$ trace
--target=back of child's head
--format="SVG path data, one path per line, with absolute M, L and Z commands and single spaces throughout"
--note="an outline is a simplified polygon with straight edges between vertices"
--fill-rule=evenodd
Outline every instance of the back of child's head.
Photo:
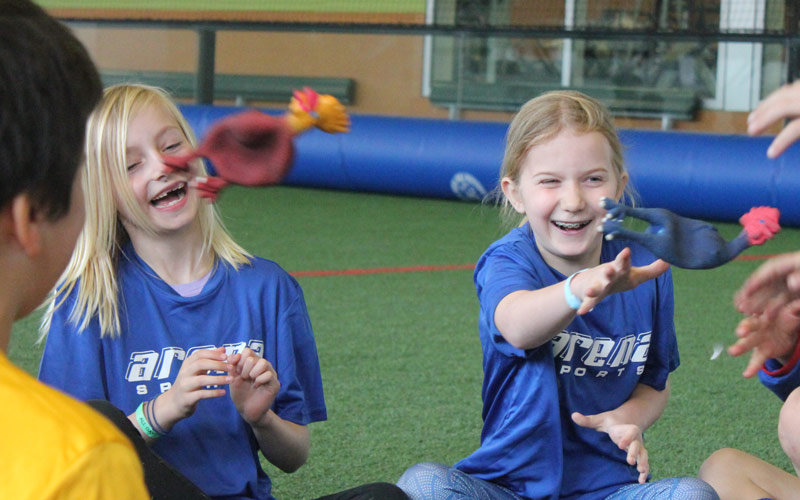
M 34 206 L 53 220 L 67 212 L 70 205 L 71 186 L 82 155 L 86 119 L 101 96 L 102 87 L 99 75 L 84 47 L 66 27 L 51 17 L 42 9 L 28 0 L 0 0 L 0 178 L 0 207 L 6 205 L 16 196 L 23 193 L 29 194 Z
M 530 149 L 535 146 L 551 140 L 564 130 L 570 129 L 579 133 L 597 132 L 604 136 L 610 146 L 612 165 L 620 181 L 627 173 L 624 163 L 622 146 L 610 113 L 604 105 L 595 99 L 580 92 L 565 90 L 548 92 L 530 100 L 522 106 L 511 122 L 507 133 L 506 146 L 499 179 L 507 177 L 514 182 L 518 182 L 525 159 Z M 512 213 L 508 200 L 503 199 L 504 213 Z

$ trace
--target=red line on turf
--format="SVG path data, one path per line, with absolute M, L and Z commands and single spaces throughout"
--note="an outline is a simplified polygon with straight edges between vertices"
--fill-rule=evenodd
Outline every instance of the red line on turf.
M 474 269 L 474 264 L 467 264 L 465 265 L 418 266 L 402 267 L 390 267 L 362 269 L 329 270 L 311 271 L 297 271 L 289 273 L 293 276 L 298 277 L 308 277 L 327 276 L 350 275 L 376 274 L 393 273 L 424 272 L 454 270 L 469 270 Z
M 767 254 L 765 255 L 740 255 L 733 260 L 749 261 L 764 260 L 779 256 L 779 254 Z
M 301 271 L 294 271 L 289 273 L 295 277 L 311 277 L 334 276 L 401 273 L 420 272 L 429 272 L 459 270 L 470 270 L 474 269 L 474 264 L 464 264 L 462 265 L 416 266 L 400 267 L 390 267 L 355 269 L 331 270 Z M 765 260 L 777 256 L 775 253 L 770 255 L 750 255 L 738 256 L 733 260 L 748 261 Z

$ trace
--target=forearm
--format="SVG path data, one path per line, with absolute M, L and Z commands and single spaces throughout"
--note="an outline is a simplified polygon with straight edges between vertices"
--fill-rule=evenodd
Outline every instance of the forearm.
M 568 306 L 564 294 L 564 281 L 555 285 L 536 290 L 524 290 L 513 292 L 502 299 L 495 310 L 495 324 L 505 340 L 518 349 L 532 349 L 543 345 L 564 329 L 576 317 L 576 311 Z
M 307 460 L 310 447 L 310 434 L 307 427 L 281 418 L 270 409 L 263 417 L 260 422 L 251 426 L 262 453 L 268 461 L 285 472 L 290 473 L 300 468 Z
M 650 427 L 662 414 L 666 407 L 670 392 L 670 383 L 668 380 L 664 389 L 659 391 L 647 385 L 641 383 L 637 385 L 629 399 L 619 407 L 609 412 L 612 416 L 612 419 L 618 423 L 635 424 L 643 431 Z

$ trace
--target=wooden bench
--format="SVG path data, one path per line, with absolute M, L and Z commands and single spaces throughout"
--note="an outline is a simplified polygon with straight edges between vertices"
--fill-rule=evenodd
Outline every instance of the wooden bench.
M 271 102 L 288 103 L 294 90 L 308 86 L 321 94 L 329 94 L 335 97 L 344 105 L 352 104 L 355 93 L 355 81 L 349 78 L 228 74 L 214 74 L 214 99 L 232 100 L 240 104 L 248 102 Z M 104 86 L 125 83 L 142 83 L 157 86 L 165 89 L 174 97 L 180 99 L 193 98 L 195 94 L 196 74 L 187 72 L 172 72 L 113 70 L 101 70 L 101 76 Z
M 669 129 L 673 120 L 690 120 L 695 118 L 696 113 L 700 106 L 700 99 L 694 91 L 680 89 L 657 89 L 641 87 L 618 87 L 576 86 L 562 89 L 578 90 L 603 102 L 615 116 L 624 116 L 642 118 L 657 118 L 662 120 L 662 128 Z M 468 83 L 459 88 L 453 83 L 434 83 L 431 88 L 430 100 L 433 104 L 450 108 L 452 114 L 464 109 L 515 111 L 528 100 L 547 91 L 560 89 L 554 85 L 521 84 L 496 84 Z

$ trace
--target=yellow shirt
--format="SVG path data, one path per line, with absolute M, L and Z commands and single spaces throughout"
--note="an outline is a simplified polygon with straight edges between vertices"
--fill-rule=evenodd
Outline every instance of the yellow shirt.
M 86 405 L 42 384 L 14 365 L 0 351 L 0 499 L 29 500 L 73 499 L 90 500 L 104 499 L 127 500 L 149 499 L 143 480 L 142 468 L 132 445 L 112 423 Z

